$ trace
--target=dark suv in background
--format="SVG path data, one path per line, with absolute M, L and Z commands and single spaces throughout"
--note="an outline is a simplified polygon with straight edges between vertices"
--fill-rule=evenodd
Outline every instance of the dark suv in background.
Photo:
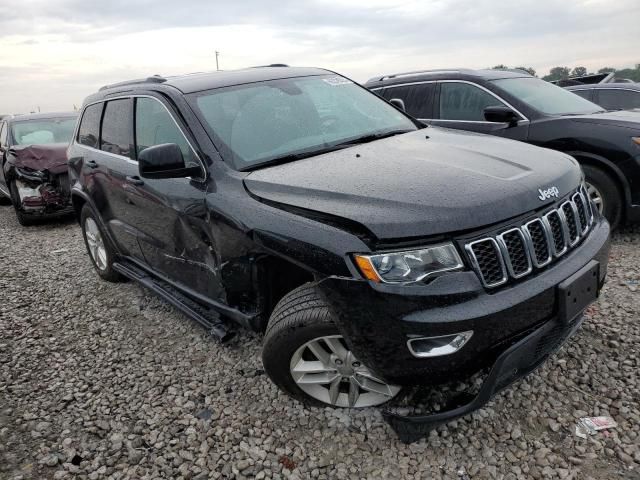
M 79 124 L 68 153 L 74 205 L 92 263 L 102 279 L 113 281 L 126 277 L 141 283 L 226 340 L 234 324 L 265 332 L 262 358 L 267 375 L 284 391 L 307 404 L 353 407 L 379 406 L 397 396 L 402 386 L 463 379 L 484 367 L 493 367 L 477 396 L 466 405 L 432 415 L 406 418 L 387 412 L 390 423 L 409 440 L 433 426 L 479 407 L 497 391 L 536 368 L 580 326 L 583 310 L 596 299 L 607 272 L 609 226 L 588 199 L 579 164 L 567 155 L 504 139 L 426 127 L 345 77 L 322 69 L 269 67 L 167 78 L 155 77 L 108 86 L 85 100 Z
M 387 100 L 394 100 L 410 114 L 425 123 L 505 137 L 564 152 L 577 159 L 585 172 L 590 198 L 614 227 L 624 221 L 635 222 L 640 221 L 640 112 L 605 112 L 603 108 L 557 86 L 519 71 L 453 69 L 413 72 L 375 77 L 367 82 L 366 86 Z

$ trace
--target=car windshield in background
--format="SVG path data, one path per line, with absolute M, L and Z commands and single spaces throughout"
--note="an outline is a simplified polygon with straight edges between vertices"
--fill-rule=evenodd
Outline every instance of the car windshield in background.
M 69 143 L 74 131 L 76 121 L 76 117 L 66 117 L 64 118 L 58 118 L 26 121 L 13 123 L 11 132 L 15 144 L 20 145 L 33 145 L 59 143 Z
M 602 108 L 595 104 L 562 88 L 542 80 L 535 78 L 510 78 L 495 80 L 493 82 L 496 86 L 542 113 L 550 115 L 588 114 L 602 111 Z
M 416 125 L 402 113 L 365 89 L 342 77 L 335 75 L 316 76 L 282 79 L 222 88 L 192 95 L 191 102 L 203 119 L 217 146 L 225 159 L 229 159 L 236 169 L 242 170 L 271 163 L 298 159 L 347 146 L 417 129 Z

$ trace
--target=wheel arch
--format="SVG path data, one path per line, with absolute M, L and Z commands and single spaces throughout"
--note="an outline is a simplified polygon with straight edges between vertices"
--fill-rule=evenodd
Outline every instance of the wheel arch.
M 622 191 L 624 195 L 623 210 L 623 218 L 628 207 L 627 206 L 631 203 L 631 191 L 623 173 L 614 163 L 604 157 L 592 153 L 577 151 L 567 151 L 563 153 L 573 156 L 580 164 L 583 164 L 600 169 L 610 176 Z

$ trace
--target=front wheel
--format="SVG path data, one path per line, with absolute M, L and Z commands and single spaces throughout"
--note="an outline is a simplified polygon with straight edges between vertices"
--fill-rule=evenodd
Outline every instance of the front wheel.
M 623 207 L 623 198 L 622 193 L 614 180 L 606 173 L 598 168 L 587 165 L 583 165 L 583 170 L 585 174 L 587 190 L 591 201 L 597 208 L 600 213 L 608 220 L 611 226 L 612 230 L 618 227 L 622 219 Z
M 398 386 L 389 384 L 372 373 L 352 352 L 338 330 L 326 303 L 311 283 L 297 288 L 283 297 L 276 306 L 271 316 L 265 337 L 262 356 L 265 370 L 273 382 L 286 393 L 304 403 L 317 406 L 348 407 L 358 408 L 381 405 L 395 397 L 402 389 Z

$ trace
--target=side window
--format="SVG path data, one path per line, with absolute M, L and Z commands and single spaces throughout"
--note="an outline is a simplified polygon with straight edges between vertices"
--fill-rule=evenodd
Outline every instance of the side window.
M 133 120 L 132 103 L 131 99 L 119 99 L 106 102 L 102 124 L 100 142 L 100 149 L 107 152 L 124 156 L 129 158 L 132 151 L 133 139 Z
M 88 106 L 84 111 L 79 128 L 77 141 L 81 144 L 98 149 L 100 120 L 102 113 L 103 103 L 98 103 Z
M 592 90 L 584 89 L 580 90 L 569 90 L 573 93 L 586 99 L 591 101 L 592 99 Z
M 6 146 L 7 140 L 7 129 L 6 122 L 1 122 L 0 125 L 0 146 Z
M 421 84 L 407 85 L 395 87 L 387 87 L 382 95 L 385 99 L 390 100 L 396 98 L 400 99 L 404 101 L 406 110 L 408 114 L 416 118 L 429 119 L 433 117 L 432 108 L 433 99 L 436 83 L 423 83 Z
M 640 108 L 640 92 L 618 89 L 598 89 L 598 104 L 608 110 L 615 110 Z
M 478 87 L 470 84 L 454 82 L 445 82 L 440 84 L 440 119 L 447 120 L 480 121 L 485 121 L 483 110 L 487 107 L 492 106 L 504 106 L 503 103 L 492 95 Z
M 193 151 L 189 145 L 185 137 L 169 113 L 159 101 L 151 98 L 142 97 L 136 99 L 135 127 L 136 153 L 138 155 L 145 149 L 151 146 L 162 144 L 171 143 L 177 144 L 180 148 L 182 152 L 186 167 L 192 167 L 200 165 Z

